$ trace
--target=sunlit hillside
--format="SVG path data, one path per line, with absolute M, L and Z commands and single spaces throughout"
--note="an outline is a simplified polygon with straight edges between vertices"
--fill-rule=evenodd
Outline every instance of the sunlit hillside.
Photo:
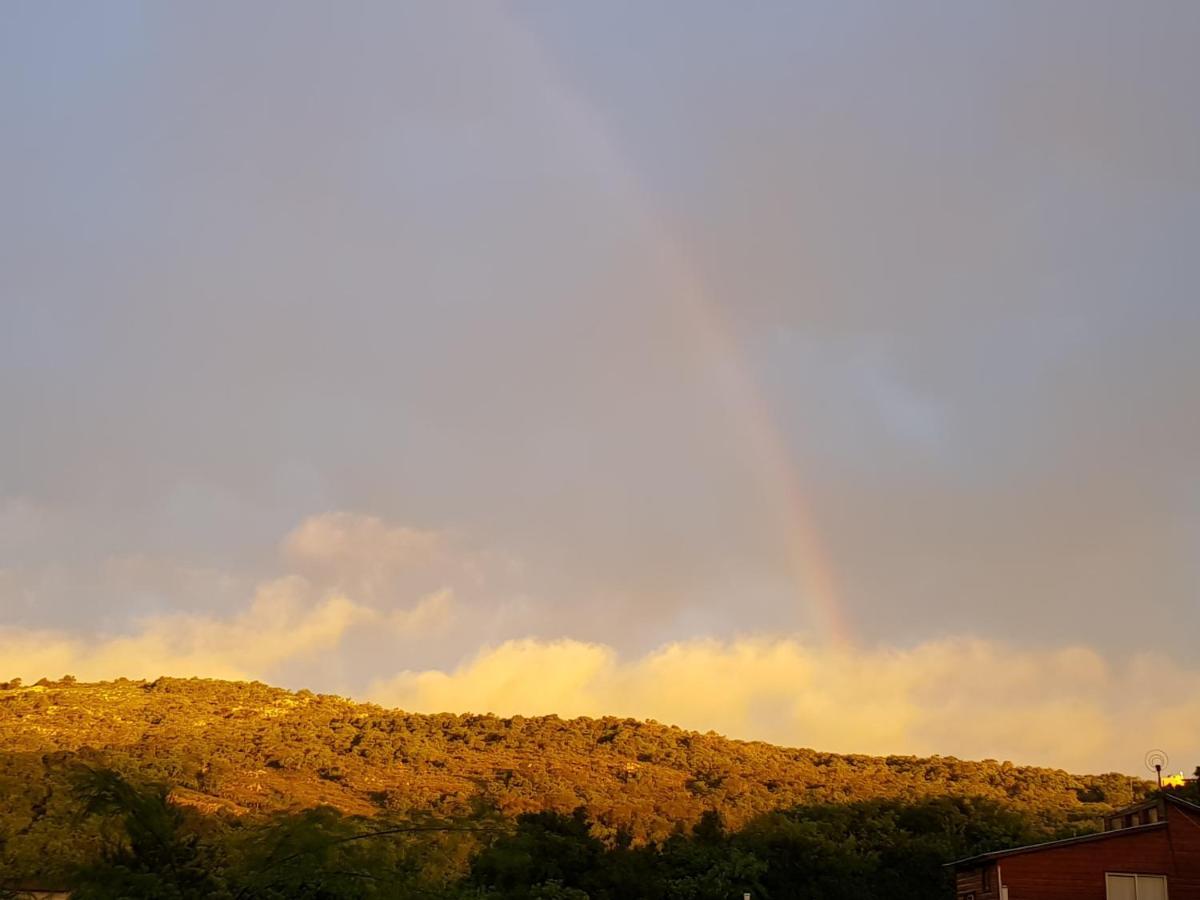
M 420 812 L 453 817 L 486 806 L 509 818 L 528 811 L 586 809 L 600 837 L 627 830 L 637 842 L 660 839 L 696 823 L 706 810 L 716 810 L 733 829 L 768 811 L 808 804 L 845 803 L 875 798 L 909 800 L 942 795 L 989 798 L 1010 804 L 1052 831 L 1090 827 L 1098 813 L 1142 795 L 1145 786 L 1120 775 L 1080 776 L 1056 770 L 948 758 L 847 756 L 733 740 L 655 723 L 611 718 L 499 717 L 487 715 L 417 715 L 304 691 L 294 693 L 256 683 L 163 679 L 151 682 L 121 680 L 101 683 L 45 682 L 32 686 L 4 685 L 0 695 L 0 845 L 5 856 L 25 857 L 62 843 L 73 811 L 66 781 L 74 763 L 111 766 L 139 780 L 169 783 L 176 802 L 207 812 L 224 811 L 239 817 L 327 804 L 351 816 L 392 816 Z

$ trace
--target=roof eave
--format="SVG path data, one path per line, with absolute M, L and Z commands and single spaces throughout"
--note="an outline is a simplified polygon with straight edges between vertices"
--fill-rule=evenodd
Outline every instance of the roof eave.
M 984 853 L 946 863 L 943 867 L 957 867 L 989 861 L 1023 853 L 1032 852 L 1080 843 L 1086 843 L 1166 827 L 1166 820 L 1113 830 L 1099 832 L 1051 841 Z M 1187 804 L 1199 812 L 1200 808 Z

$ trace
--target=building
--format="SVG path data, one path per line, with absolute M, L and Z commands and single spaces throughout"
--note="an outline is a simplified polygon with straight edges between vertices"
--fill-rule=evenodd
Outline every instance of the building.
M 1105 819 L 1103 832 L 1068 839 L 981 854 L 949 864 L 956 874 L 956 900 L 1200 900 L 1200 806 L 1168 794 L 1124 809 Z

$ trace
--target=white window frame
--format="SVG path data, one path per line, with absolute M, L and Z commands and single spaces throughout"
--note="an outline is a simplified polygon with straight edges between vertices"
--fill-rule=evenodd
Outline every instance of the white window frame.
M 1106 897 L 1109 896 L 1109 881 L 1110 877 L 1134 878 L 1135 882 L 1135 895 L 1140 899 L 1140 891 L 1137 883 L 1142 879 L 1154 879 L 1162 882 L 1163 888 L 1163 897 L 1169 900 L 1169 880 L 1167 876 L 1162 874 L 1146 873 L 1120 872 L 1105 872 L 1105 879 Z

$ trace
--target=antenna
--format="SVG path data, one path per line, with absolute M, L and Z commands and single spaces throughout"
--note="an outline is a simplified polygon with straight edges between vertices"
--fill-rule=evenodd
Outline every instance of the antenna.
M 1162 771 L 1169 761 L 1167 754 L 1163 750 L 1154 749 L 1147 752 L 1145 756 L 1145 764 L 1147 769 L 1156 773 L 1159 790 L 1162 788 Z

